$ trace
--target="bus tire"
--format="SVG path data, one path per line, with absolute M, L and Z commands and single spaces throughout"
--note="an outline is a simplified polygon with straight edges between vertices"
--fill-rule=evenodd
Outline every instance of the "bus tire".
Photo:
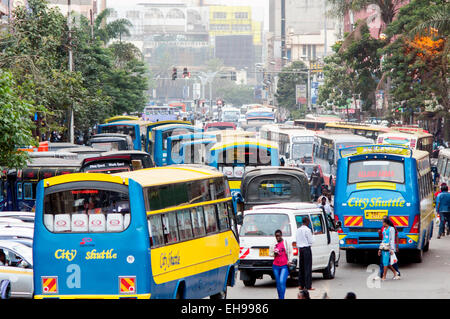
M 215 300 L 226 299 L 227 297 L 227 289 L 225 286 L 225 290 L 217 294 L 213 295 L 210 296 L 210 299 Z
M 428 240 L 426 244 L 425 246 L 424 244 L 423 251 L 423 252 L 427 252 L 429 249 L 430 240 Z
M 423 260 L 423 250 L 421 249 L 417 249 L 412 252 L 412 258 L 415 263 L 421 263 Z
M 243 282 L 244 286 L 249 287 L 253 287 L 255 285 L 256 281 L 256 277 L 252 276 L 251 275 L 250 279 L 246 280 L 243 280 Z
M 346 262 L 349 263 L 355 263 L 356 261 L 356 252 L 352 250 L 346 250 Z
M 335 275 L 336 265 L 335 256 L 334 252 L 333 252 L 330 257 L 328 265 L 323 271 L 323 278 L 326 279 L 334 279 Z
M 175 299 L 184 299 L 184 282 L 181 282 L 177 289 L 176 296 L 175 294 Z

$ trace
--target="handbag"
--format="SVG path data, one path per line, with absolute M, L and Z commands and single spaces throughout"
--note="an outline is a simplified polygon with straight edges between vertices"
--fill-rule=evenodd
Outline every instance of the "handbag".
M 390 254 L 390 265 L 392 265 L 398 262 L 398 260 L 395 253 L 394 252 L 391 256 Z
M 386 251 L 390 250 L 390 244 L 388 243 L 380 243 L 379 249 L 382 250 Z

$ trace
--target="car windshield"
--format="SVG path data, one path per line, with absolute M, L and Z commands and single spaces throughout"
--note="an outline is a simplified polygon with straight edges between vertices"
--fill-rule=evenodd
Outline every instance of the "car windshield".
M 242 226 L 240 232 L 240 236 L 274 236 L 275 231 L 279 229 L 281 230 L 284 236 L 291 236 L 291 229 L 288 215 L 284 214 L 272 213 L 264 213 L 260 214 L 249 214 L 245 215 Z

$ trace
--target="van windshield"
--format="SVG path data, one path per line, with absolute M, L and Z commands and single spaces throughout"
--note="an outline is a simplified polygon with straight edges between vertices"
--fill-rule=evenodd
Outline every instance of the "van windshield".
M 270 213 L 266 213 L 262 214 L 249 214 L 244 216 L 243 224 L 240 231 L 240 236 L 274 236 L 275 231 L 279 229 L 282 231 L 283 236 L 291 236 L 291 229 L 288 215 L 284 214 Z

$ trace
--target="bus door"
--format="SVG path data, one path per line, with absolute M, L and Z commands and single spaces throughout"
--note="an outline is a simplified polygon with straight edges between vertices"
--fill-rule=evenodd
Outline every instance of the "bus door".
M 85 174 L 93 177 L 88 180 L 81 180 L 58 184 L 52 184 L 52 180 L 66 178 L 58 177 L 41 181 L 38 186 L 38 191 L 33 249 L 35 298 L 124 298 L 149 297 L 151 272 L 149 235 L 144 204 L 142 188 L 132 180 L 122 183 L 99 181 L 91 174 Z M 107 175 L 101 179 L 118 178 Z

